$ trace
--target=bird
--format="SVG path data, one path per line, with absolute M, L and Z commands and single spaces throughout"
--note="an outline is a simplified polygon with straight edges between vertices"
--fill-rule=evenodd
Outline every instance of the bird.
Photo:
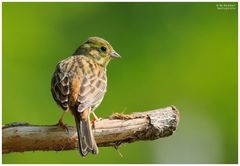
M 107 77 L 106 70 L 107 66 L 112 59 L 116 59 L 121 57 L 113 48 L 109 42 L 99 37 L 89 37 L 86 41 L 81 44 L 72 55 L 64 59 L 57 64 L 51 80 L 51 92 L 53 97 L 55 101 L 64 111 L 57 124 L 64 127 L 67 127 L 63 122 L 64 113 L 70 111 L 74 117 L 76 125 L 78 138 L 79 151 L 82 156 L 86 156 L 88 153 L 97 154 L 99 153 L 97 145 L 93 135 L 90 117 L 91 112 L 94 116 L 94 120 L 99 120 L 94 111 L 101 103 L 107 90 Z

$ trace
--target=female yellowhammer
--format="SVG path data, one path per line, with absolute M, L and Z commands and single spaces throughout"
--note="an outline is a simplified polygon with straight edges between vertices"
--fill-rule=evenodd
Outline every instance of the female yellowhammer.
M 120 56 L 112 47 L 107 41 L 101 38 L 97 37 L 91 37 L 77 49 L 73 55 L 63 60 L 57 64 L 55 71 L 52 78 L 51 87 L 51 91 L 54 99 L 61 108 L 65 111 L 71 111 L 75 118 L 77 131 L 78 135 L 79 145 L 80 152 L 82 156 L 86 156 L 90 152 L 94 154 L 98 154 L 98 149 L 91 129 L 90 120 L 90 113 L 93 113 L 94 117 L 97 118 L 93 111 L 98 107 L 102 100 L 106 92 L 107 82 L 106 71 L 106 67 L 110 60 L 114 58 L 119 58 Z M 59 119 L 59 123 L 63 124 L 62 120 L 63 116 Z

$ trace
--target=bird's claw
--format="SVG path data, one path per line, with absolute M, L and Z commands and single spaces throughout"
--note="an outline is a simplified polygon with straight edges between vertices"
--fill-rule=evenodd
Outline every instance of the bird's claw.
M 97 121 L 97 122 L 102 120 L 102 118 L 100 117 L 94 120 Z
M 70 140 L 75 142 L 78 138 L 78 136 L 77 132 L 73 134 L 70 138 Z
M 94 129 L 95 127 L 95 123 L 102 120 L 102 118 L 97 118 L 95 116 L 93 120 L 90 121 L 92 122 L 90 122 Z
M 60 119 L 59 122 L 55 125 L 61 127 L 63 129 L 67 132 L 68 135 L 69 133 L 69 131 L 66 123 L 65 125 Z

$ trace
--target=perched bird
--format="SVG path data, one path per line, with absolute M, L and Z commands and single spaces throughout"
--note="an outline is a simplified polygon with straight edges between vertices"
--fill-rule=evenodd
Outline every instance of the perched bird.
M 51 81 L 51 91 L 54 99 L 59 106 L 66 112 L 69 110 L 73 115 L 75 119 L 78 136 L 79 144 L 79 149 L 82 156 L 86 156 L 90 152 L 94 154 L 98 154 L 98 148 L 95 141 L 92 131 L 90 120 L 90 113 L 93 113 L 95 119 L 98 119 L 94 112 L 94 111 L 101 103 L 106 92 L 107 84 L 106 68 L 110 60 L 114 58 L 119 58 L 120 56 L 112 47 L 107 41 L 101 38 L 97 37 L 90 37 L 87 41 L 82 44 L 73 54 L 73 55 L 59 62 L 57 65 Z M 63 119 L 64 112 L 59 121 L 60 125 L 64 126 Z

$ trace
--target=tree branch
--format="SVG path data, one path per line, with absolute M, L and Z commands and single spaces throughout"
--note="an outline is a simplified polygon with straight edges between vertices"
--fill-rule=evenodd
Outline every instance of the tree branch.
M 150 111 L 134 113 L 129 115 L 127 115 L 116 113 L 106 119 L 95 122 L 95 126 L 93 130 L 96 141 L 99 147 L 113 146 L 116 148 L 123 143 L 130 143 L 135 141 L 144 140 L 154 140 L 160 138 L 169 136 L 173 134 L 177 127 L 179 120 L 179 113 L 175 107 L 173 106 L 164 108 Z M 3 142 L 2 149 L 3 153 L 33 151 L 41 150 L 46 151 L 54 150 L 55 151 L 70 150 L 75 149 L 78 147 L 76 131 L 75 127 L 68 126 L 68 132 L 62 128 L 58 126 L 54 125 L 31 125 L 27 123 L 15 122 L 2 127 L 2 134 Z

